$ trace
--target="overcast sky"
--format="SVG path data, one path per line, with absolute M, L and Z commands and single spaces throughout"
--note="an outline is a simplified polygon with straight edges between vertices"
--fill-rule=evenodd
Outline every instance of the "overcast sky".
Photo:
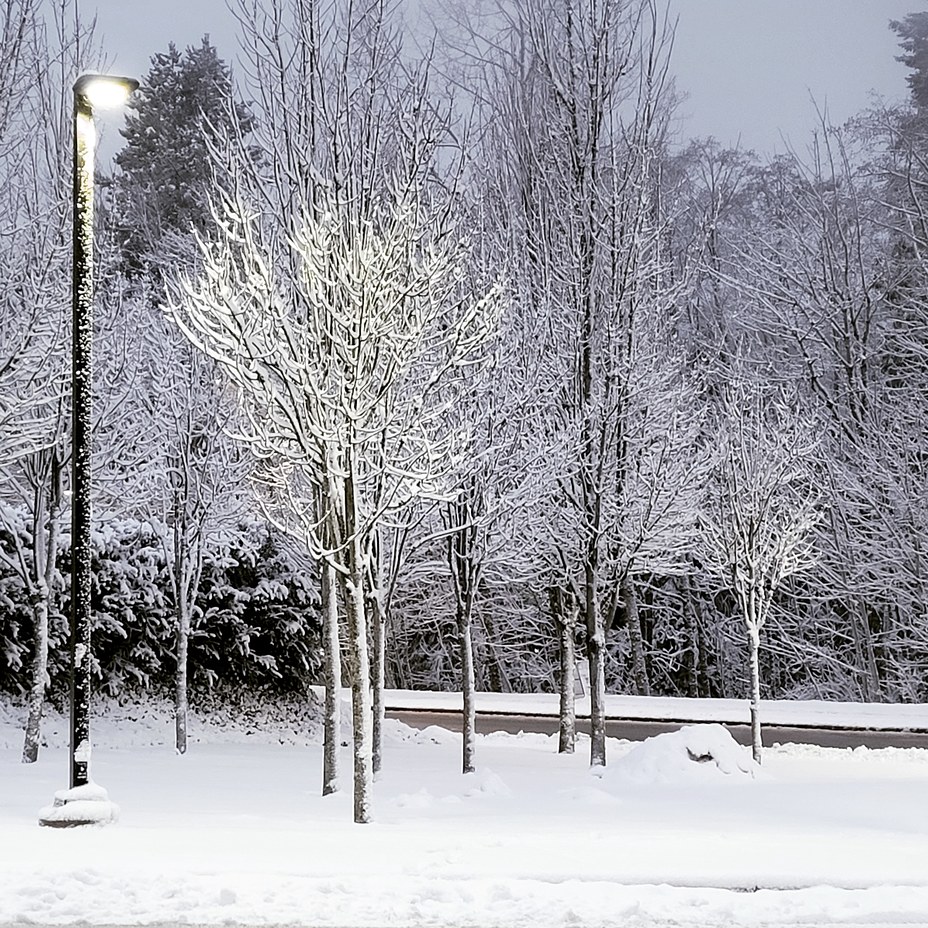
M 783 148 L 783 138 L 801 149 L 816 121 L 815 104 L 827 107 L 832 122 L 840 123 L 869 104 L 871 90 L 892 102 L 906 97 L 905 68 L 893 58 L 900 51 L 887 22 L 928 6 L 918 0 L 670 0 L 671 14 L 679 17 L 672 67 L 680 90 L 688 95 L 681 108 L 680 132 L 684 137 L 713 135 L 722 142 L 769 153 Z M 236 25 L 223 0 L 80 0 L 82 17 L 97 12 L 98 31 L 113 71 L 142 76 L 148 71 L 150 57 L 173 41 L 180 47 L 197 43 L 207 32 L 222 57 L 233 62 L 237 51 Z M 434 0 L 418 0 L 423 9 Z

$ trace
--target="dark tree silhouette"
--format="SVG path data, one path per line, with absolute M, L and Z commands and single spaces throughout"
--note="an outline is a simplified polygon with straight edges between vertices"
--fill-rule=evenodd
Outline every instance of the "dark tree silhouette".
M 118 181 L 119 211 L 122 225 L 121 244 L 126 271 L 137 274 L 144 267 L 150 269 L 172 253 L 183 252 L 192 231 L 202 231 L 208 224 L 209 194 L 213 181 L 213 169 L 208 155 L 211 145 L 227 132 L 248 133 L 254 123 L 247 106 L 234 101 L 230 69 L 204 35 L 199 47 L 189 46 L 183 54 L 172 42 L 166 52 L 153 55 L 151 69 L 128 107 L 125 127 L 121 132 L 127 143 L 115 160 L 123 172 Z

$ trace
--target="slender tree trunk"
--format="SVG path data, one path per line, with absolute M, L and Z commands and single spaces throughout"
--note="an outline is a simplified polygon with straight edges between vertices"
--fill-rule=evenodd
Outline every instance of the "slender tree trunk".
M 707 626 L 700 598 L 693 596 L 691 602 L 694 614 L 698 645 L 697 688 L 698 686 L 697 696 L 711 698 L 713 691 L 713 685 L 709 670 L 708 656 L 711 646 L 706 640 Z
M 365 577 L 364 553 L 361 539 L 358 534 L 359 519 L 355 495 L 353 462 L 349 462 L 349 472 L 344 481 L 345 521 L 347 544 L 346 556 L 348 569 L 345 585 L 345 597 L 353 669 L 352 690 L 353 764 L 353 810 L 355 823 L 369 823 L 372 818 L 373 767 L 372 754 L 372 702 L 370 690 L 371 673 L 364 589 Z
M 401 684 L 403 679 L 398 673 L 398 666 L 394 659 L 387 659 L 386 652 L 386 640 L 387 636 L 385 627 L 384 670 L 384 682 L 385 688 L 395 689 L 400 688 L 404 688 Z
M 196 584 L 188 570 L 190 565 L 188 545 L 192 543 L 189 538 L 188 525 L 179 495 L 175 502 L 173 536 L 174 589 L 175 609 L 177 622 L 175 652 L 176 656 L 175 683 L 175 749 L 178 754 L 186 754 L 187 746 L 188 696 L 188 650 L 191 622 L 192 599 L 195 595 Z
M 176 631 L 175 706 L 175 750 L 179 755 L 187 752 L 188 697 L 189 683 L 188 666 L 189 644 L 194 609 L 202 571 L 202 524 L 198 525 L 191 518 L 186 508 L 190 497 L 179 491 L 175 501 L 173 535 L 173 587 L 177 625 Z
M 387 578 L 381 601 L 384 621 L 384 649 L 383 659 L 385 687 L 393 689 L 406 688 L 406 679 L 400 664 L 395 643 L 397 639 L 395 624 L 391 619 L 391 607 L 395 584 L 402 571 L 404 559 L 404 549 L 410 533 L 410 527 L 407 525 L 394 528 L 389 551 L 390 557 Z
M 384 717 L 385 651 L 384 617 L 375 596 L 372 600 L 373 609 L 371 619 L 373 625 L 372 712 L 372 763 L 374 774 L 379 773 L 382 766 L 382 734 Z
M 574 753 L 576 744 L 576 708 L 575 685 L 576 656 L 574 627 L 569 618 L 565 616 L 560 631 L 561 673 L 559 701 L 559 740 L 558 747 L 559 753 Z
M 475 528 L 468 494 L 464 492 L 459 500 L 449 505 L 448 524 L 456 529 L 447 536 L 447 554 L 455 598 L 456 620 L 463 709 L 462 724 L 462 770 L 465 774 L 474 772 L 476 717 L 475 701 L 476 683 L 472 621 L 474 605 L 480 580 L 481 568 L 474 556 Z
M 176 643 L 175 700 L 175 749 L 178 754 L 187 753 L 188 692 L 188 649 L 190 630 L 190 614 L 185 601 L 181 600 L 178 604 Z
M 335 568 L 330 562 L 324 561 L 322 565 L 322 599 L 324 614 L 325 703 L 324 710 L 324 740 L 322 796 L 329 795 L 339 790 L 340 707 L 341 667 L 336 579 Z
M 471 601 L 464 603 L 458 618 L 458 631 L 461 668 L 461 683 L 463 702 L 462 770 L 464 774 L 475 772 L 475 711 L 475 673 L 471 621 Z
M 558 749 L 559 753 L 575 753 L 576 739 L 575 663 L 576 659 L 575 634 L 577 611 L 573 597 L 570 597 L 571 605 L 569 615 L 562 592 L 557 588 L 552 586 L 549 590 L 549 599 L 551 611 L 559 637 L 559 740 Z
M 495 624 L 487 609 L 481 609 L 481 619 L 486 635 L 486 651 L 487 655 L 486 670 L 490 692 L 507 692 L 511 690 L 497 644 L 497 638 Z
M 457 591 L 457 616 L 459 655 L 461 667 L 461 686 L 463 706 L 462 731 L 462 771 L 466 774 L 475 771 L 476 704 L 476 677 L 473 641 L 473 611 L 476 592 L 476 585 L 479 581 L 479 571 L 471 571 L 469 562 L 462 557 L 458 564 L 460 571 L 457 576 L 459 583 Z M 455 537 L 460 541 L 463 536 L 459 535 Z
M 353 655 L 354 672 L 352 683 L 353 771 L 353 810 L 355 823 L 367 823 L 371 821 L 373 771 L 372 752 L 372 703 L 370 691 L 370 664 L 368 650 L 365 609 L 363 594 L 363 572 L 352 567 L 346 585 L 346 601 L 349 623 L 349 634 Z
M 385 687 L 393 689 L 409 689 L 406 669 L 403 664 L 403 657 L 402 650 L 398 643 L 401 639 L 397 622 L 391 622 L 389 626 L 385 624 L 384 632 L 385 640 L 385 654 L 384 673 Z
M 868 701 L 882 702 L 882 688 L 866 606 L 862 599 L 858 597 L 856 603 L 856 616 L 852 617 L 852 625 L 859 658 L 864 665 L 863 682 L 864 698 Z
M 636 591 L 631 577 L 625 577 L 621 585 L 621 593 L 628 625 L 630 642 L 632 653 L 632 670 L 636 693 L 642 696 L 650 696 L 650 687 L 643 644 L 643 639 Z
M 596 600 L 596 574 L 589 561 L 586 568 L 585 587 L 586 601 L 585 605 L 588 645 L 588 658 L 590 670 L 591 708 L 591 766 L 606 766 L 605 711 L 605 634 L 602 615 Z
M 41 725 L 44 707 L 47 674 L 48 640 L 49 594 L 43 583 L 34 592 L 33 615 L 35 650 L 31 670 L 30 688 L 27 699 L 27 720 L 25 728 L 22 763 L 34 763 L 38 758 L 41 735 Z
M 36 516 L 33 543 L 36 583 L 33 595 L 33 617 L 35 650 L 31 669 L 22 763 L 34 763 L 38 758 L 41 736 L 41 728 L 48 674 L 49 618 L 61 529 L 61 468 L 53 455 L 50 473 L 50 495 L 47 516 L 47 529 L 45 525 L 44 493 L 36 493 Z
M 684 578 L 678 588 L 681 595 L 682 608 L 688 641 L 686 671 L 687 697 L 692 698 L 699 698 L 700 694 L 699 677 L 700 655 L 700 643 L 698 622 L 696 612 L 692 602 L 692 595 L 688 579 Z
M 370 588 L 367 592 L 366 600 L 370 608 L 370 619 L 372 636 L 372 676 L 371 680 L 373 695 L 372 742 L 372 768 L 376 775 L 382 768 L 382 734 L 384 714 L 385 656 L 385 617 L 383 613 L 380 580 L 379 551 L 376 545 L 371 550 Z
M 750 657 L 750 712 L 752 743 L 752 754 L 755 761 L 760 765 L 762 758 L 762 735 L 760 717 L 760 681 L 759 658 L 759 629 L 755 623 L 750 623 L 748 630 Z
M 34 654 L 31 668 L 29 693 L 27 699 L 28 716 L 25 728 L 22 763 L 34 763 L 38 757 L 42 716 L 44 707 L 48 646 L 48 605 L 49 591 L 44 582 L 43 558 L 46 551 L 46 534 L 48 530 L 45 521 L 46 495 L 43 487 L 37 487 L 34 495 L 32 545 L 32 577 L 29 583 L 33 620 Z

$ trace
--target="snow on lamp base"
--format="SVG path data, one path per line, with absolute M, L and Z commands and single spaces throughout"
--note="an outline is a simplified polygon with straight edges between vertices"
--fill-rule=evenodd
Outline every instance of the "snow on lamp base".
M 102 825 L 115 822 L 119 814 L 119 807 L 108 799 L 107 791 L 93 782 L 84 785 L 56 792 L 53 805 L 42 808 L 39 812 L 39 825 L 51 827 L 73 827 L 85 825 Z

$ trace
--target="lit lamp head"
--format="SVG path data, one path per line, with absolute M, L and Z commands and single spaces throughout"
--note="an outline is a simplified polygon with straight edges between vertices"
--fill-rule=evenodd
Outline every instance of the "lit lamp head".
M 79 109 L 91 112 L 96 108 L 114 108 L 122 105 L 139 86 L 139 82 L 133 78 L 93 73 L 88 73 L 80 76 L 73 86 L 75 101 Z

